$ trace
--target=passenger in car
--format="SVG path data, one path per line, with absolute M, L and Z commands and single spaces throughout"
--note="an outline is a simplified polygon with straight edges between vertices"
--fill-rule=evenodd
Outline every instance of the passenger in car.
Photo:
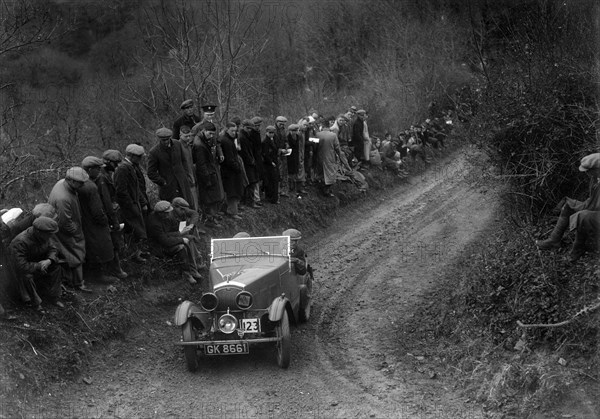
M 307 271 L 306 258 L 306 254 L 304 250 L 297 244 L 301 238 L 301 232 L 295 229 L 287 229 L 281 235 L 290 237 L 290 257 L 291 261 L 294 265 L 295 273 L 299 275 L 304 275 Z

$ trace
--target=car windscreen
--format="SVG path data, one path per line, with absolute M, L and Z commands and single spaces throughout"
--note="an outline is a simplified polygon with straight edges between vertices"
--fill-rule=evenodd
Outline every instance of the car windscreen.
M 280 256 L 289 257 L 290 247 L 290 240 L 289 236 L 272 236 L 268 237 L 253 237 L 243 238 L 211 239 L 211 260 L 227 257 L 233 257 L 241 259 L 255 260 L 259 256 L 267 255 L 270 256 Z

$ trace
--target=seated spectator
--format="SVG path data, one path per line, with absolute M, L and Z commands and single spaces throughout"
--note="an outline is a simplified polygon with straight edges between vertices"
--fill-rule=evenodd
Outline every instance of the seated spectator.
M 562 206 L 560 215 L 554 228 L 548 239 L 544 240 L 536 240 L 536 246 L 541 250 L 547 250 L 559 248 L 563 236 L 567 229 L 573 230 L 577 230 L 576 238 L 570 254 L 570 260 L 573 262 L 577 261 L 585 252 L 585 246 L 587 239 L 593 237 L 598 240 L 600 210 L 600 153 L 595 153 L 583 157 L 578 171 L 585 172 L 589 176 L 591 185 L 590 196 L 584 201 L 580 201 L 567 197 L 563 206 Z
M 303 275 L 307 273 L 306 256 L 306 252 L 298 245 L 299 241 L 302 237 L 300 231 L 295 229 L 288 229 L 283 232 L 282 236 L 290 236 L 290 259 L 294 266 L 295 273 L 299 275 Z
M 380 151 L 381 143 L 381 139 L 373 135 L 372 139 L 373 143 L 370 152 L 370 157 L 369 162 L 371 166 L 377 167 L 381 169 L 382 167 L 382 159 Z
M 382 163 L 383 167 L 392 171 L 397 175 L 405 176 L 407 174 L 403 168 L 403 163 L 400 154 L 396 149 L 396 145 L 391 140 L 391 134 L 386 133 L 385 138 L 382 144 L 381 151 L 381 155 Z
M 16 270 L 17 276 L 24 284 L 24 288 L 31 291 L 31 305 L 38 311 L 43 311 L 41 305 L 42 301 L 41 296 L 47 298 L 50 303 L 60 308 L 64 308 L 64 304 L 60 301 L 61 291 L 61 281 L 63 270 L 59 262 L 58 251 L 54 234 L 59 231 L 58 223 L 51 218 L 40 216 L 33 221 L 33 225 L 15 237 L 10 244 L 10 249 Z
M 173 258 L 179 265 L 182 277 L 190 283 L 195 284 L 203 279 L 197 270 L 196 259 L 197 251 L 193 242 L 187 234 L 182 234 L 179 230 L 179 223 L 171 214 L 173 207 L 168 201 L 160 201 L 154 206 L 154 211 L 149 215 L 146 228 L 151 252 L 158 257 L 166 257 Z
M 196 211 L 190 208 L 189 203 L 184 199 L 180 197 L 175 197 L 172 202 L 174 218 L 179 222 L 186 222 L 185 232 L 199 238 L 199 234 L 207 234 L 207 231 L 205 230 L 199 225 L 200 221 L 200 214 Z

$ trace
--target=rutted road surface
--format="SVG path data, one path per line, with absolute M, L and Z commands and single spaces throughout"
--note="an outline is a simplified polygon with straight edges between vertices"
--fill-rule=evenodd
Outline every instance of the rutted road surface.
M 292 330 L 292 361 L 289 370 L 278 369 L 272 348 L 259 349 L 246 356 L 202 358 L 199 371 L 193 375 L 186 371 L 182 348 L 172 345 L 180 336 L 179 329 L 166 324 L 173 318 L 175 306 L 157 307 L 153 316 L 139 322 L 124 340 L 112 342 L 96 354 L 85 382 L 47 389 L 47 396 L 32 403 L 61 417 L 177 418 L 182 417 L 249 418 L 345 418 L 349 417 L 402 418 L 473 418 L 482 416 L 481 410 L 453 394 L 453 383 L 433 371 L 417 372 L 405 365 L 405 358 L 419 354 L 397 354 L 398 342 L 404 337 L 398 321 L 409 318 L 419 305 L 433 303 L 423 299 L 423 294 L 444 276 L 445 270 L 454 260 L 491 221 L 496 205 L 495 199 L 471 186 L 475 171 L 466 155 L 457 153 L 381 197 L 345 213 L 327 229 L 304 243 L 310 262 L 316 269 L 317 290 L 311 322 Z

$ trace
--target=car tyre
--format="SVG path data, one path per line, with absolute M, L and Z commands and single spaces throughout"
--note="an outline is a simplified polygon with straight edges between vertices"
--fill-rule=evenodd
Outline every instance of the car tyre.
M 299 313 L 299 318 L 300 322 L 308 322 L 310 318 L 311 312 L 312 302 L 313 282 L 313 278 L 312 274 L 308 273 L 306 283 L 306 290 L 304 296 L 301 296 L 300 302 Z
M 186 360 L 187 367 L 188 371 L 193 372 L 197 371 L 198 365 L 197 352 L 195 346 L 184 346 L 184 353 Z M 182 336 L 184 342 L 190 342 L 196 340 L 196 335 L 191 321 L 189 319 L 182 327 Z
M 283 315 L 281 319 L 275 328 L 277 338 L 280 338 L 276 345 L 277 353 L 277 362 L 280 367 L 285 369 L 289 367 L 291 355 L 291 338 L 289 320 L 288 316 L 287 311 L 284 310 Z

